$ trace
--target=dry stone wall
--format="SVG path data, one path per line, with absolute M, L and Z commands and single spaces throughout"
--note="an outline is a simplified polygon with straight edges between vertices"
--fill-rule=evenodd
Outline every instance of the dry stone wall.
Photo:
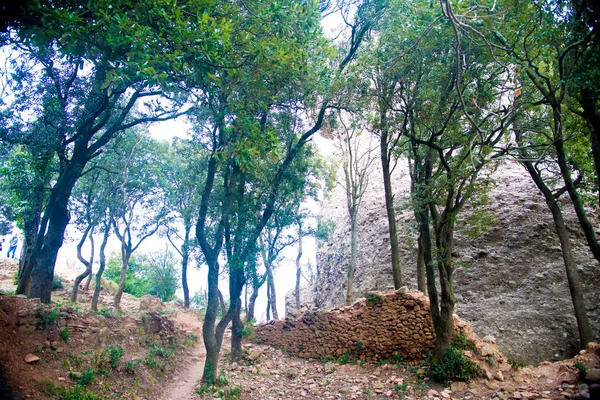
M 400 353 L 404 359 L 422 359 L 434 349 L 435 338 L 428 298 L 421 292 L 401 289 L 386 293 L 374 292 L 368 293 L 366 298 L 358 300 L 352 305 L 328 311 L 314 309 L 294 312 L 284 320 L 276 320 L 261 324 L 257 329 L 258 339 L 264 343 L 282 348 L 294 356 L 314 358 L 339 357 L 348 354 L 360 360 L 374 361 L 389 358 L 395 353 Z M 473 335 L 468 324 L 455 317 L 455 325 L 458 333 L 465 333 L 469 338 Z

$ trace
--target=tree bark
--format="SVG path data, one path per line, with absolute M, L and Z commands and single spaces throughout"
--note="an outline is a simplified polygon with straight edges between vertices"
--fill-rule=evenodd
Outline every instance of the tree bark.
M 580 346 L 583 350 L 589 342 L 593 341 L 593 335 L 590 327 L 585 305 L 583 294 L 583 290 L 573 256 L 569 237 L 561 210 L 552 192 L 545 183 L 540 175 L 531 162 L 527 161 L 522 162 L 529 173 L 536 185 L 544 195 L 547 204 L 552 214 L 556 231 L 559 238 L 569 287 L 580 338 Z
M 98 311 L 98 304 L 101 287 L 102 276 L 106 266 L 105 250 L 110 232 L 110 221 L 105 226 L 102 243 L 101 243 L 99 251 L 99 268 L 96 274 L 96 280 L 95 287 L 92 300 L 91 309 L 93 311 Z
M 391 180 L 390 156 L 389 141 L 389 130 L 387 125 L 386 105 L 380 104 L 380 123 L 381 127 L 380 148 L 380 155 L 382 167 L 384 186 L 384 190 L 390 242 L 392 268 L 392 272 L 394 284 L 394 288 L 398 289 L 404 285 L 400 263 L 400 257 L 396 218 L 394 206 L 394 199 Z
M 120 303 L 124 289 L 125 284 L 127 276 L 126 275 L 128 267 L 129 262 L 132 254 L 132 251 L 123 244 L 121 248 L 122 258 L 122 263 L 121 274 L 118 288 L 114 298 L 114 307 L 120 310 Z
M 300 309 L 301 306 L 300 295 L 301 267 L 301 259 L 303 251 L 302 246 L 302 238 L 303 234 L 302 229 L 302 224 L 298 222 L 298 251 L 296 259 L 296 274 L 295 297 L 296 309 Z
M 417 258 L 417 278 L 418 290 L 426 294 L 427 294 L 426 276 L 424 256 L 423 235 L 422 233 L 419 233 L 418 241 Z
M 274 282 L 273 269 L 271 263 L 265 264 L 267 276 L 268 294 L 268 303 L 269 303 L 273 319 L 278 320 L 278 316 L 276 296 L 276 292 Z M 269 312 L 267 312 L 267 320 L 270 320 L 269 316 Z
M 350 214 L 351 226 L 351 253 L 347 273 L 346 301 L 346 305 L 352 304 L 353 300 L 353 286 L 357 255 L 357 218 L 356 213 L 353 209 Z
M 79 260 L 85 267 L 85 271 L 81 274 L 76 277 L 73 286 L 71 297 L 71 301 L 76 304 L 78 293 L 79 285 L 86 277 L 91 276 L 94 256 L 94 245 L 92 239 L 91 246 L 90 261 L 83 258 L 82 252 L 82 248 L 89 234 L 92 229 L 92 225 L 88 225 L 82 236 L 82 237 L 77 245 L 77 256 Z
M 184 308 L 189 310 L 190 304 L 190 300 L 188 283 L 187 278 L 187 272 L 189 261 L 189 245 L 191 226 L 189 220 L 185 225 L 185 229 L 184 242 L 182 246 L 182 260 L 181 264 L 182 268 L 182 287 L 184 298 Z

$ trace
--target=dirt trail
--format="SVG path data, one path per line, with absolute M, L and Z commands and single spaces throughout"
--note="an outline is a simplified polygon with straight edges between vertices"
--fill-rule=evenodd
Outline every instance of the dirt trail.
M 192 332 L 197 336 L 198 340 L 196 344 L 188 354 L 186 366 L 180 371 L 176 375 L 165 388 L 159 400 L 193 400 L 198 398 L 195 393 L 195 389 L 201 379 L 205 360 L 205 350 L 201 335 L 202 322 L 188 313 L 178 313 L 174 318 L 175 323 L 182 329 Z

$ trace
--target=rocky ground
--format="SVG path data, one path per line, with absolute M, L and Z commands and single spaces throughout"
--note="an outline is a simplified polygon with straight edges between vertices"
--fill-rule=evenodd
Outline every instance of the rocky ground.
M 114 315 L 109 293 L 103 297 L 104 306 L 101 313 L 91 314 L 85 311 L 89 306 L 89 294 L 84 292 L 79 303 L 73 306 L 65 299 L 70 289 L 61 289 L 53 293 L 54 305 L 42 306 L 36 301 L 0 293 L 0 399 L 56 399 L 63 400 L 129 399 L 144 400 L 245 399 L 457 399 L 577 399 L 581 390 L 591 398 L 589 387 L 581 380 L 575 362 L 588 369 L 591 379 L 600 380 L 600 361 L 600 349 L 596 344 L 574 359 L 516 369 L 504 365 L 501 372 L 466 383 L 436 384 L 426 377 L 424 364 L 418 363 L 358 363 L 352 360 L 335 359 L 319 360 L 291 357 L 280 350 L 250 342 L 244 344 L 245 358 L 238 362 L 231 362 L 227 351 L 230 331 L 226 332 L 219 368 L 221 387 L 206 389 L 200 383 L 205 356 L 200 334 L 202 323 L 196 312 L 180 310 L 176 305 L 137 300 L 125 295 L 122 314 Z M 2 262 L 0 284 L 4 291 L 14 288 L 8 281 L 14 273 L 15 265 Z M 55 308 L 58 318 L 54 323 L 48 315 Z M 114 350 L 123 349 L 122 356 L 114 356 Z M 63 332 L 66 327 L 70 333 L 66 340 Z M 85 374 L 92 368 L 94 375 Z
M 494 336 L 505 353 L 514 360 L 526 363 L 539 363 L 545 360 L 558 360 L 570 357 L 577 353 L 578 335 L 558 240 L 554 231 L 552 218 L 542 197 L 523 168 L 506 161 L 490 174 L 488 198 L 466 207 L 457 225 L 454 258 L 456 269 L 454 276 L 458 315 L 469 321 L 479 337 Z M 380 169 L 375 162 L 359 215 L 358 246 L 358 262 L 355 279 L 355 297 L 361 297 L 368 291 L 389 289 L 392 285 L 388 231 Z M 322 205 L 321 214 L 336 223 L 336 229 L 328 243 L 322 243 L 317 254 L 317 277 L 315 287 L 303 289 L 303 304 L 331 308 L 344 304 L 345 281 L 350 239 L 343 191 L 338 187 Z M 597 340 L 600 336 L 600 292 L 600 267 L 589 251 L 568 201 L 563 201 L 564 212 L 569 228 L 576 263 L 584 289 L 588 314 Z M 405 159 L 401 160 L 394 175 L 394 184 L 403 274 L 410 288 L 416 288 L 416 229 L 409 201 L 409 178 Z

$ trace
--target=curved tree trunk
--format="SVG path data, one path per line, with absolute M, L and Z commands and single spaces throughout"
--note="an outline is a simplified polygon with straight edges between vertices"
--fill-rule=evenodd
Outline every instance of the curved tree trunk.
M 268 294 L 267 292 L 268 300 L 268 307 L 270 306 L 271 311 L 273 319 L 277 320 L 278 318 L 277 306 L 276 297 L 276 292 L 274 282 L 273 269 L 271 263 L 266 263 L 265 265 L 267 276 Z M 270 320 L 268 309 L 267 311 L 267 320 Z
M 560 241 L 563 258 L 569 287 L 575 315 L 577 322 L 580 340 L 580 346 L 583 350 L 589 342 L 593 341 L 593 335 L 590 327 L 585 305 L 583 294 L 583 290 L 572 252 L 569 236 L 566 228 L 561 210 L 551 191 L 543 181 L 543 179 L 534 167 L 531 162 L 526 161 L 522 163 L 526 168 L 536 185 L 544 195 L 547 204 L 552 214 L 556 231 Z
M 77 256 L 79 260 L 85 267 L 85 271 L 81 274 L 77 276 L 74 282 L 71 297 L 71 301 L 76 304 L 77 300 L 78 292 L 79 285 L 86 277 L 91 276 L 94 254 L 94 244 L 92 239 L 91 246 L 91 253 L 89 261 L 85 259 L 82 254 L 82 247 L 85 242 L 88 235 L 92 229 L 92 225 L 88 225 L 82 236 L 82 237 L 77 245 Z
M 116 309 L 120 309 L 120 303 L 124 289 L 126 281 L 126 275 L 128 267 L 129 262 L 132 254 L 132 252 L 124 246 L 122 246 L 122 263 L 121 274 L 118 288 L 114 298 L 114 306 Z
M 110 223 L 105 226 L 105 230 L 103 235 L 103 239 L 99 251 L 99 268 L 96 274 L 95 287 L 92 300 L 91 309 L 93 311 L 98 311 L 98 305 L 99 297 L 101 289 L 101 284 L 102 276 L 106 266 L 105 250 L 110 232 Z
M 190 300 L 188 283 L 187 278 L 187 272 L 189 261 L 189 245 L 191 226 L 189 220 L 185 225 L 185 229 L 184 242 L 182 246 L 182 260 L 181 264 L 182 268 L 182 287 L 184 298 L 184 308 L 187 309 L 190 307 Z

